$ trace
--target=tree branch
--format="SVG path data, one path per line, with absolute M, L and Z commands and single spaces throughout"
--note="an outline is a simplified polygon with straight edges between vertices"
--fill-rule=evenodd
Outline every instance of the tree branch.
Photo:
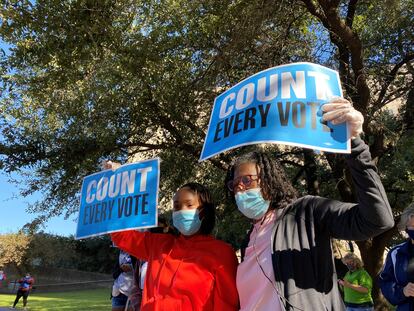
M 386 77 L 381 89 L 379 96 L 378 94 L 378 98 L 376 101 L 375 106 L 378 106 L 377 105 L 381 107 L 383 106 L 382 103 L 388 89 L 388 88 L 396 76 L 401 67 L 408 63 L 412 60 L 414 59 L 414 54 L 407 54 L 401 61 L 395 65 Z
M 370 99 L 370 90 L 367 83 L 364 71 L 362 52 L 362 44 L 357 34 L 345 23 L 341 19 L 338 13 L 338 1 L 318 0 L 319 5 L 322 9 L 323 13 L 318 10 L 311 0 L 302 0 L 308 8 L 309 12 L 320 20 L 327 30 L 331 31 L 349 50 L 351 57 L 351 64 L 354 75 L 355 86 L 358 92 L 352 96 L 355 107 L 365 116 Z M 349 19 L 353 14 L 357 1 L 353 1 L 350 5 Z M 338 42 L 338 40 L 336 43 L 339 49 Z

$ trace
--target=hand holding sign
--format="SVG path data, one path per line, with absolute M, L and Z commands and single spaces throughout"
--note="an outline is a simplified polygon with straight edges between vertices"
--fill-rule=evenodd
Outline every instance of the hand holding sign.
M 107 170 L 109 169 L 114 170 L 118 169 L 121 165 L 121 164 L 117 162 L 113 162 L 109 160 L 103 160 L 101 164 L 102 170 Z
M 334 125 L 341 124 L 339 123 L 347 122 L 348 127 L 348 131 L 351 138 L 355 138 L 363 132 L 362 127 L 364 120 L 363 116 L 360 112 L 353 108 L 352 104 L 348 100 L 338 97 L 336 97 L 326 104 L 322 106 L 323 115 L 322 120 L 325 121 L 330 121 Z

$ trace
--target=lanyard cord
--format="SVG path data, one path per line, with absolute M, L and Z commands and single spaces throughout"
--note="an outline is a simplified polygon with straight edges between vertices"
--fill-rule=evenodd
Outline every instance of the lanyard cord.
M 260 263 L 257 251 L 256 250 L 256 241 L 258 233 L 258 231 L 254 226 L 254 231 L 255 229 L 256 233 L 254 240 L 252 244 L 256 261 L 262 273 L 272 286 L 272 287 L 276 293 L 286 304 L 287 305 L 291 306 L 294 309 L 301 311 L 305 311 L 305 310 L 299 307 L 295 306 L 290 303 L 288 299 L 283 296 L 276 287 L 276 286 L 269 276 L 265 273 L 264 269 Z M 262 225 L 263 224 L 263 220 L 261 224 Z
M 155 297 L 159 297 L 160 296 L 159 292 L 160 282 L 161 272 L 165 265 L 168 258 L 170 257 L 175 245 L 177 241 L 175 238 L 174 243 L 167 255 L 163 260 L 158 271 L 158 273 L 156 279 L 157 280 L 155 290 Z M 169 288 L 173 288 L 174 283 L 180 267 L 184 260 L 184 256 L 183 258 L 181 258 L 172 276 Z

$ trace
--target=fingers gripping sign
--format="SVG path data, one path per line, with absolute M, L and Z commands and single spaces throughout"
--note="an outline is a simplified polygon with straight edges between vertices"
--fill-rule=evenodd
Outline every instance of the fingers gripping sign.
M 121 165 L 120 163 L 111 161 L 109 160 L 103 160 L 101 163 L 101 168 L 102 170 L 106 170 L 109 169 L 114 170 L 118 169 Z
M 327 103 L 322 106 L 323 115 L 322 120 L 325 121 L 330 121 L 334 125 L 340 124 L 347 121 L 348 131 L 351 138 L 355 138 L 361 134 L 363 130 L 362 128 L 364 119 L 361 112 L 357 111 L 348 100 L 338 97 L 334 97 L 331 101 Z

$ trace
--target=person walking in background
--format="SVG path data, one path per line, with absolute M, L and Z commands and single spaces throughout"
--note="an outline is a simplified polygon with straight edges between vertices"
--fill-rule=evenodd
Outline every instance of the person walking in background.
M 331 238 L 350 240 L 365 240 L 377 235 L 393 227 L 394 223 L 391 209 L 387 197 L 376 168 L 371 159 L 369 148 L 359 136 L 362 131 L 363 119 L 362 114 L 354 109 L 349 101 L 341 98 L 336 98 L 322 106 L 323 114 L 322 121 L 329 121 L 335 125 L 346 122 L 351 139 L 351 153 L 344 157 L 351 174 L 358 199 L 358 203 L 349 203 L 311 195 L 300 197 L 287 176 L 280 162 L 274 157 L 262 152 L 252 152 L 241 156 L 234 160 L 228 171 L 226 182 L 229 196 L 233 198 L 240 212 L 252 220 L 252 226 L 242 253 L 242 260 L 237 271 L 237 286 L 240 299 L 241 311 L 296 310 L 316 310 L 337 311 L 346 310 L 338 287 L 331 245 Z
M 29 296 L 31 290 L 34 283 L 34 278 L 29 274 L 31 273 L 26 273 L 25 277 L 22 278 L 18 281 L 19 285 L 15 300 L 13 306 L 14 309 L 22 296 L 23 298 L 23 307 L 26 308 L 28 296 Z
M 391 304 L 397 306 L 397 311 L 414 311 L 414 203 L 412 203 L 402 213 L 398 228 L 408 234 L 408 240 L 392 248 L 388 253 L 383 267 L 379 277 L 380 286 L 382 293 Z
M 344 299 L 346 307 L 346 311 L 373 311 L 374 309 L 373 300 L 371 295 L 372 285 L 372 278 L 364 268 L 363 270 L 363 264 L 360 258 L 355 253 L 348 253 L 342 258 L 343 262 L 347 267 L 349 271 L 345 274 L 344 279 L 337 282 L 341 285 L 344 292 Z
M 0 272 L 0 288 L 2 288 L 4 284 L 5 286 L 7 283 L 6 284 L 7 280 L 7 276 L 5 272 L 3 272 L 5 271 L 1 269 Z
M 237 260 L 235 253 L 231 246 L 224 242 L 214 238 L 211 234 L 215 224 L 215 207 L 209 190 L 201 184 L 195 183 L 184 184 L 173 196 L 173 226 L 179 230 L 180 235 L 164 234 L 159 234 L 148 232 L 138 232 L 133 230 L 111 233 L 112 240 L 118 247 L 140 259 L 148 262 L 141 307 L 141 311 L 164 310 L 174 310 L 191 311 L 195 310 L 214 311 L 235 311 L 239 309 L 238 298 L 235 280 L 236 276 Z
M 118 263 L 116 268 L 113 274 L 115 280 L 112 289 L 112 311 L 124 311 L 127 305 L 128 298 L 132 291 L 134 283 L 134 275 L 133 268 L 135 263 L 135 259 L 127 253 L 121 250 L 119 254 Z

